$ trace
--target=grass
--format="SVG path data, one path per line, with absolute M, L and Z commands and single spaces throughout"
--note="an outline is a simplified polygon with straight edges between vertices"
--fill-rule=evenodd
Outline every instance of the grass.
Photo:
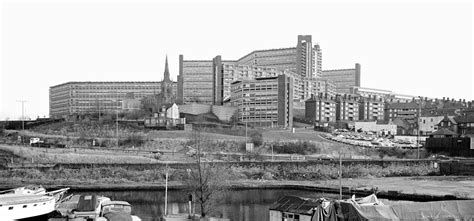
M 146 155 L 132 155 L 129 153 L 113 151 L 103 150 L 80 149 L 76 148 L 68 149 L 52 149 L 18 146 L 0 145 L 0 149 L 11 152 L 24 158 L 33 163 L 101 163 L 110 164 L 114 163 L 118 164 L 135 163 L 155 163 L 160 161 L 154 159 L 154 155 L 150 154 Z
M 113 167 L 102 167 L 75 169 L 68 169 L 62 168 L 45 170 L 33 169 L 20 169 L 0 170 L 0 184 L 27 183 L 63 185 L 72 184 L 132 184 L 163 183 L 166 171 L 164 166 L 153 169 L 140 169 Z M 321 164 L 296 168 L 291 166 L 285 167 L 274 166 L 258 167 L 250 167 L 252 168 L 234 166 L 226 167 L 219 167 L 220 175 L 227 180 L 265 180 L 288 181 L 293 180 L 302 181 L 333 180 L 338 179 L 338 167 L 335 165 L 329 165 Z M 430 175 L 436 173 L 436 170 L 427 165 L 414 167 L 392 165 L 384 167 L 378 166 L 351 165 L 343 168 L 343 178 L 365 178 L 382 177 L 405 176 L 417 176 Z M 176 169 L 169 169 L 170 181 L 181 182 L 187 173 L 186 168 Z

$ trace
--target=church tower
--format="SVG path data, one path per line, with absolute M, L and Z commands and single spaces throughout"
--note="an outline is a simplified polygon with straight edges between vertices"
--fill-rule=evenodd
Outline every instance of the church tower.
M 172 82 L 170 78 L 169 68 L 168 65 L 168 60 L 166 55 L 165 66 L 164 76 L 163 79 L 161 83 L 161 95 L 164 103 L 172 103 L 174 102 L 173 95 Z

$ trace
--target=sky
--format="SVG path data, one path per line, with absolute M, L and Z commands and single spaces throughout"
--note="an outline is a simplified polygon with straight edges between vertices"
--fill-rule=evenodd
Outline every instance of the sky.
M 402 94 L 439 98 L 448 97 L 458 99 L 474 100 L 473 81 L 473 4 L 469 1 L 307 1 L 302 0 L 286 1 L 249 1 L 196 1 L 96 0 L 14 1 L 2 0 L 0 6 L 1 41 L 0 68 L 0 120 L 20 118 L 22 111 L 21 100 L 25 100 L 24 108 L 25 114 L 33 119 L 49 115 L 49 87 L 71 81 L 160 81 L 163 77 L 165 57 L 168 56 L 171 76 L 174 81 L 178 73 L 178 55 L 183 54 L 185 59 L 209 60 L 220 54 L 224 60 L 237 59 L 254 50 L 291 47 L 296 47 L 297 35 L 312 35 L 313 43 L 319 43 L 322 50 L 323 70 L 353 68 L 355 63 L 361 63 L 361 86 L 389 90 Z

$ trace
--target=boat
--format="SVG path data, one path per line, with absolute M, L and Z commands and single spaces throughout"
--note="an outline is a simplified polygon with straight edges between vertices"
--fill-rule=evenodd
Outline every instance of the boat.
M 59 212 L 59 216 L 54 218 L 50 218 L 49 221 L 98 221 L 116 220 L 133 221 L 141 221 L 139 217 L 131 215 L 132 207 L 128 202 L 122 201 L 112 201 L 109 197 L 93 195 L 70 195 L 60 202 L 57 211 Z
M 0 216 L 2 220 L 11 220 L 24 219 L 44 215 L 52 212 L 56 210 L 56 204 L 68 189 L 69 188 L 61 189 L 56 191 L 50 192 L 43 191 L 43 189 L 31 189 L 28 187 L 22 187 L 10 190 L 9 190 L 0 194 Z
M 102 204 L 102 206 L 101 213 L 99 219 L 97 219 L 97 221 L 118 220 L 122 220 L 137 221 L 142 220 L 137 216 L 135 216 L 131 215 L 132 208 L 130 204 L 128 202 L 124 201 L 107 201 Z
M 42 195 L 46 194 L 46 189 L 44 188 L 40 185 L 27 185 L 29 186 L 20 187 L 12 189 L 1 191 L 0 192 L 0 196 L 6 194 L 27 195 L 31 194 L 36 195 Z

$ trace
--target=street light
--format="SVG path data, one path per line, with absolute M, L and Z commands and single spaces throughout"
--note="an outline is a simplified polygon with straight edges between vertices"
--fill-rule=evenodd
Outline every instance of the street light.
M 118 150 L 119 146 L 119 137 L 118 133 L 119 135 L 118 126 L 118 113 L 119 109 L 117 106 L 116 111 L 116 145 Z M 113 100 L 111 101 L 119 103 L 122 101 L 118 100 Z
M 24 117 L 25 119 L 24 114 L 24 103 L 28 101 L 25 100 L 17 100 L 17 102 L 21 102 L 22 104 L 22 114 L 21 119 L 22 117 L 21 121 L 22 119 L 22 130 L 24 130 Z
M 420 99 L 419 104 L 418 115 L 417 124 L 418 128 L 417 135 L 417 143 L 416 141 L 417 149 L 417 159 L 420 159 L 420 146 L 419 144 L 420 134 L 421 112 L 421 107 L 422 99 L 424 99 L 420 96 L 417 97 Z

